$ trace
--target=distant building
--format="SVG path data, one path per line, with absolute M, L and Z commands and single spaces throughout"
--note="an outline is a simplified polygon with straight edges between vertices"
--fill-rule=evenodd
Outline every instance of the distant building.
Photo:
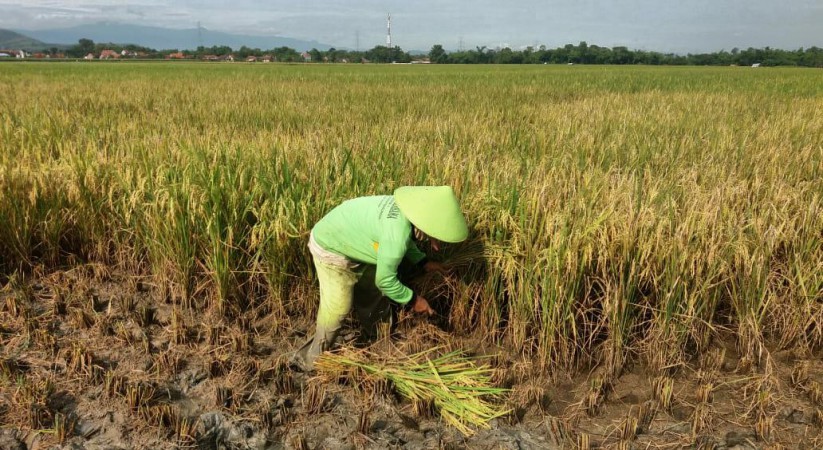
M 305 62 L 311 62 L 312 59 L 311 54 L 305 51 L 301 53 L 301 56 Z
M 201 59 L 205 61 L 219 61 L 220 59 L 221 58 L 216 55 L 203 55 Z
M 107 49 L 102 51 L 99 57 L 99 59 L 104 60 L 113 59 L 117 59 L 121 56 L 118 52 L 111 50 Z
M 93 53 L 89 53 L 83 58 L 86 60 L 94 60 L 95 58 L 94 54 Z
M 755 68 L 759 68 L 761 65 L 761 63 L 755 63 L 750 67 Z
M 176 53 L 171 53 L 167 55 L 165 59 L 169 59 L 167 60 L 174 59 L 185 59 L 185 55 L 181 52 L 174 52 Z
M 247 62 L 255 62 L 257 61 L 257 57 L 253 55 L 249 56 L 246 59 Z
M 18 50 L 8 49 L 0 49 L 0 57 L 5 58 L 13 58 L 11 57 L 18 58 L 19 54 Z
M 273 58 L 272 55 L 264 55 L 261 59 L 262 62 L 267 63 L 272 62 Z
M 235 59 L 233 55 L 229 54 L 230 55 L 225 55 L 219 58 L 223 61 L 230 62 L 234 62 Z

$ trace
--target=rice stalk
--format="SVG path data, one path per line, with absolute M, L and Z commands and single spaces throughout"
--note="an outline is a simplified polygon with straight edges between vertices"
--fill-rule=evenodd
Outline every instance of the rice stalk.
M 314 366 L 319 372 L 331 375 L 335 375 L 351 368 L 358 368 L 366 378 L 384 379 L 390 382 L 399 393 L 414 404 L 432 404 L 448 424 L 454 427 L 466 436 L 473 434 L 473 427 L 490 428 L 489 421 L 509 413 L 495 405 L 494 401 L 505 393 L 506 389 L 492 387 L 489 382 L 492 370 L 485 366 L 477 366 L 473 359 L 465 357 L 459 352 L 453 352 L 435 357 L 436 349 L 390 359 L 385 359 L 364 350 L 358 351 L 344 348 L 337 353 L 323 353 Z

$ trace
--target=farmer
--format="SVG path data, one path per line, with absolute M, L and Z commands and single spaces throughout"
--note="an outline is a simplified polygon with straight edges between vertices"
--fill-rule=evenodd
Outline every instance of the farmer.
M 431 272 L 446 273 L 447 267 L 440 263 L 428 260 L 416 243 L 429 240 L 434 251 L 438 251 L 440 242 L 456 243 L 467 239 L 468 229 L 457 199 L 450 186 L 409 186 L 399 188 L 391 195 L 362 197 L 345 201 L 327 214 L 312 229 L 308 244 L 316 269 L 320 291 L 320 301 L 315 334 L 294 356 L 293 361 L 302 370 L 310 370 L 320 353 L 329 349 L 334 345 L 343 320 L 353 307 L 364 330 L 372 331 L 378 322 L 386 317 L 389 310 L 386 303 L 381 301 L 384 295 L 398 304 L 410 306 L 413 311 L 430 315 L 434 313 L 426 298 L 401 283 L 398 274 L 399 267 L 410 265 Z

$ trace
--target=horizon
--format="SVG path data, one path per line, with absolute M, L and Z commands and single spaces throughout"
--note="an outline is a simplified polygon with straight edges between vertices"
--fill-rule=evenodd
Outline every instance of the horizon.
M 514 51 L 523 51 L 530 47 L 536 50 L 543 46 L 549 50 L 585 43 L 589 46 L 595 46 L 612 49 L 616 47 L 625 47 L 631 51 L 641 51 L 665 54 L 685 55 L 690 54 L 709 54 L 750 49 L 770 49 L 786 51 L 795 51 L 814 47 L 821 48 L 816 45 L 793 47 L 779 47 L 771 45 L 766 45 L 761 47 L 745 46 L 697 51 L 682 52 L 618 45 L 611 46 L 588 40 L 573 42 L 568 42 L 551 45 L 543 43 L 534 43 L 515 47 L 505 44 L 493 47 L 485 46 L 478 46 L 462 49 L 449 47 L 439 43 L 434 43 L 427 48 L 404 48 L 398 45 L 401 50 L 412 53 L 429 52 L 434 45 L 441 45 L 446 52 L 453 53 L 463 51 L 475 50 L 481 48 L 497 51 L 508 48 Z M 153 25 L 146 25 L 105 20 L 60 27 L 37 29 L 7 28 L 0 27 L 0 30 L 7 30 L 29 37 L 26 33 L 31 32 L 36 32 L 70 30 L 91 26 L 110 25 L 131 26 L 173 31 L 197 31 L 197 27 L 184 27 L 178 28 Z M 224 34 L 234 36 L 245 36 L 257 38 L 274 38 L 304 40 L 293 36 L 277 35 L 268 35 L 245 33 L 234 33 L 223 30 L 218 30 L 201 26 L 202 31 Z M 350 47 L 342 46 L 312 40 L 307 42 L 311 42 L 344 51 L 365 51 L 380 46 L 385 46 L 385 43 L 366 48 L 355 49 Z M 111 44 L 117 46 L 135 45 L 142 46 L 141 44 L 132 42 L 115 42 L 107 40 L 92 40 L 97 44 Z M 231 47 L 233 51 L 237 51 L 239 47 L 235 48 L 230 45 L 218 44 L 203 46 L 207 48 L 219 46 Z M 64 46 L 72 45 L 77 43 L 68 43 L 44 42 L 44 44 L 54 44 Z M 195 51 L 197 48 L 180 48 L 179 51 Z M 157 51 L 169 49 L 147 47 Z M 270 50 L 276 47 L 257 49 L 261 50 Z
M 789 5 L 770 0 L 745 1 L 741 0 L 699 0 L 689 5 L 660 3 L 649 0 L 629 0 L 620 5 L 593 1 L 558 0 L 548 5 L 536 0 L 525 0 L 505 5 L 489 0 L 470 2 L 463 0 L 445 6 L 430 0 L 411 5 L 394 0 L 379 3 L 374 0 L 361 0 L 346 3 L 336 0 L 320 0 L 311 5 L 294 5 L 279 1 L 236 0 L 229 10 L 216 0 L 172 2 L 168 0 L 145 0 L 139 3 L 123 4 L 114 0 L 74 1 L 33 0 L 21 5 L 21 0 L 0 0 L 0 27 L 22 32 L 68 28 L 99 23 L 113 23 L 179 30 L 196 30 L 199 25 L 207 31 L 262 37 L 281 37 L 315 42 L 342 49 L 365 49 L 386 44 L 386 13 L 392 14 L 392 43 L 408 51 L 426 51 L 438 43 L 451 52 L 479 47 L 523 49 L 529 46 L 553 48 L 581 42 L 608 48 L 623 46 L 629 49 L 681 54 L 717 52 L 734 48 L 770 48 L 793 50 L 823 45 L 823 32 L 818 25 L 823 22 L 823 4 L 814 0 L 798 0 Z

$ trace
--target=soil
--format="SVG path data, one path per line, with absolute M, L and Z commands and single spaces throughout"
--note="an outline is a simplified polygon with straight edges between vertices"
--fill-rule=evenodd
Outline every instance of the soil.
M 752 365 L 739 357 L 732 336 L 719 336 L 706 354 L 665 374 L 653 374 L 640 363 L 628 364 L 612 382 L 603 383 L 597 368 L 578 375 L 538 372 L 515 351 L 490 347 L 476 336 L 438 329 L 433 321 L 402 315 L 395 335 L 374 345 L 392 345 L 409 352 L 436 346 L 493 354 L 500 382 L 512 389 L 506 406 L 513 411 L 467 437 L 438 419 L 436 412 L 417 414 L 413 405 L 393 394 L 368 391 L 354 381 L 332 382 L 289 368 L 288 358 L 305 341 L 313 316 L 289 310 L 277 314 L 257 305 L 257 312 L 229 319 L 187 313 L 205 308 L 183 309 L 161 289 L 140 278 L 114 273 L 97 266 L 85 266 L 32 278 L 0 291 L 0 363 L 0 449 L 158 449 L 175 448 L 240 449 L 468 448 L 477 449 L 631 448 L 704 448 L 709 449 L 822 448 L 823 364 L 819 356 L 796 354 L 791 350 L 762 349 L 760 360 Z M 349 344 L 356 338 L 356 327 L 352 323 L 343 334 Z

